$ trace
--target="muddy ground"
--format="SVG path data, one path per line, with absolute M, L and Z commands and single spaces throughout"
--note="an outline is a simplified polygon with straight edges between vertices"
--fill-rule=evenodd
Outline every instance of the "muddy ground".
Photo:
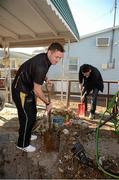
M 37 134 L 38 138 L 36 141 L 32 141 L 31 144 L 36 146 L 37 150 L 33 153 L 27 153 L 17 149 L 16 144 L 18 136 L 18 121 L 16 108 L 14 108 L 7 104 L 5 108 L 0 112 L 0 179 L 113 179 L 109 175 L 105 174 L 97 167 L 96 160 L 96 126 L 99 119 L 99 114 L 105 110 L 105 108 L 99 107 L 97 109 L 97 115 L 95 120 L 90 120 L 87 118 L 75 118 L 74 115 L 75 113 L 76 115 L 77 103 L 72 102 L 70 106 L 70 113 L 66 109 L 63 103 L 56 101 L 53 104 L 55 108 L 52 114 L 52 118 L 62 114 L 68 114 L 69 119 L 71 119 L 70 123 L 66 123 L 58 126 L 59 125 L 54 124 L 50 130 L 48 129 L 47 118 L 42 110 L 38 106 L 38 114 L 37 123 L 34 129 L 34 133 Z M 111 123 L 108 123 L 100 129 L 100 141 L 99 145 L 100 153 L 100 162 L 105 170 L 118 177 L 119 177 L 119 136 L 114 133 L 112 128 Z M 88 159 L 90 163 L 88 165 L 83 162 L 73 151 L 71 151 L 75 144 L 80 142 L 83 146 L 85 154 Z

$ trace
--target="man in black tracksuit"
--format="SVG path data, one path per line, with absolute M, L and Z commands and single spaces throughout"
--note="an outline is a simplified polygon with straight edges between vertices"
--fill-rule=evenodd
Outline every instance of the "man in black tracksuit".
M 82 101 L 86 102 L 85 103 L 86 109 L 87 111 L 87 97 L 92 90 L 91 110 L 90 111 L 89 117 L 90 119 L 94 119 L 95 117 L 95 112 L 96 108 L 97 98 L 99 91 L 103 92 L 104 87 L 103 84 L 103 80 L 101 74 L 97 68 L 93 66 L 88 64 L 85 64 L 81 66 L 79 72 L 79 86 L 82 93 Z
M 18 111 L 19 124 L 20 124 L 19 132 L 19 136 L 18 140 L 17 147 L 18 148 L 27 152 L 33 152 L 37 149 L 36 148 L 30 145 L 30 140 L 34 140 L 38 137 L 36 136 L 31 134 L 33 126 L 36 120 L 36 112 L 37 114 L 36 105 L 36 97 L 40 98 L 46 105 L 46 109 L 48 113 L 51 110 L 52 106 L 50 102 L 49 103 L 43 92 L 41 87 L 44 81 L 45 81 L 46 75 L 51 65 L 54 65 L 58 63 L 61 58 L 63 58 L 64 49 L 63 49 L 62 45 L 56 42 L 50 45 L 48 49 L 47 53 L 42 53 L 35 56 L 30 59 L 21 65 L 12 84 L 12 96 Z

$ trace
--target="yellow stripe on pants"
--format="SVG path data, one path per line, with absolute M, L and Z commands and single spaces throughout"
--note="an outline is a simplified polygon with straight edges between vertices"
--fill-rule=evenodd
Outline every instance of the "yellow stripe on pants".
M 26 94 L 22 92 L 20 92 L 20 96 L 22 107 L 24 107 L 25 98 Z

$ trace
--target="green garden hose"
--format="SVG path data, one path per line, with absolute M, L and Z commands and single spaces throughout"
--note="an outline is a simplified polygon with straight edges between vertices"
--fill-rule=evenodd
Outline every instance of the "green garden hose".
M 119 179 L 119 176 L 111 173 L 105 170 L 101 165 L 99 161 L 100 156 L 99 149 L 99 137 L 100 139 L 99 134 L 100 128 L 107 122 L 111 120 L 111 121 L 114 125 L 113 126 L 115 130 L 114 131 L 118 136 L 119 134 L 119 114 L 118 109 L 115 110 L 117 110 L 115 113 L 114 108 L 117 107 L 117 98 L 119 98 L 119 90 L 113 97 L 109 103 L 106 110 L 102 115 L 98 124 L 96 128 L 96 162 L 98 166 L 98 167 L 103 173 L 116 179 Z M 102 120 L 104 116 L 107 112 L 110 115 L 108 119 L 104 122 L 102 122 Z

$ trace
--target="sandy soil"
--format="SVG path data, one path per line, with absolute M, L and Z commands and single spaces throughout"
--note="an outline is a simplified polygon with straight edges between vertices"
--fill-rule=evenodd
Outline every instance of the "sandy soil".
M 58 100 L 54 100 L 53 105 L 55 108 L 52 114 L 52 119 L 57 116 L 61 115 L 66 118 L 68 116 L 71 121 L 69 121 L 70 123 L 65 122 L 65 124 L 53 124 L 53 128 L 48 129 L 48 120 L 43 111 L 42 112 L 38 105 L 38 115 L 37 122 L 34 128 L 34 132 L 38 137 L 36 141 L 30 142 L 37 147 L 36 152 L 32 153 L 26 153 L 16 148 L 16 144 L 18 136 L 18 127 L 19 127 L 16 108 L 14 108 L 7 104 L 7 105 L 0 113 L 0 174 L 0 178 L 7 179 L 45 179 L 111 179 L 112 177 L 108 175 L 103 173 L 97 166 L 96 161 L 96 130 L 97 122 L 99 122 L 99 114 L 104 112 L 105 108 L 97 107 L 96 116 L 96 120 L 89 120 L 88 117 L 82 118 L 76 118 L 77 108 L 77 102 L 71 102 L 69 111 L 65 108 L 65 103 Z M 100 130 L 100 141 L 99 145 L 100 155 L 100 162 L 105 170 L 114 175 L 119 177 L 119 135 L 116 135 L 113 131 L 112 123 L 110 122 L 103 126 Z M 85 154 L 88 159 L 90 163 L 88 165 L 83 162 L 72 150 L 76 143 L 80 143 L 83 146 Z

